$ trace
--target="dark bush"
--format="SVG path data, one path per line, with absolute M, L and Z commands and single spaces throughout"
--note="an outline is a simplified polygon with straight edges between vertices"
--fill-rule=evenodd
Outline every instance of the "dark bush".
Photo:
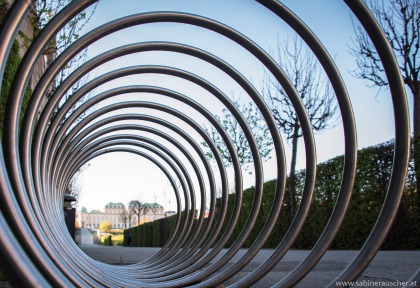
M 331 247 L 333 249 L 360 249 L 373 227 L 380 212 L 387 190 L 392 169 L 393 155 L 393 140 L 385 143 L 359 150 L 356 180 L 350 204 L 342 225 Z M 344 157 L 340 156 L 317 165 L 317 180 L 309 214 L 303 227 L 293 247 L 297 249 L 310 249 L 314 246 L 322 232 L 332 212 L 340 190 Z M 416 190 L 416 182 L 413 162 L 411 159 L 405 189 L 397 216 L 387 239 L 381 249 L 420 249 L 420 198 Z M 175 216 L 173 216 L 126 230 L 126 234 L 129 230 L 133 238 L 133 246 L 162 246 L 168 238 L 175 224 Z M 264 183 L 264 195 L 257 221 L 243 246 L 249 248 L 258 236 L 269 215 L 277 183 L 273 180 Z M 288 204 L 289 194 L 286 189 L 280 215 L 273 230 L 264 247 L 269 248 L 275 248 L 282 240 L 290 225 L 290 209 Z M 244 190 L 240 216 L 231 236 L 225 246 L 230 247 L 239 236 L 247 221 L 254 201 L 254 187 Z M 228 212 L 217 240 L 218 242 L 229 227 L 235 201 L 235 194 L 230 194 L 228 200 Z M 296 172 L 297 184 L 297 198 L 301 199 L 305 176 L 305 170 Z M 216 205 L 216 218 L 213 224 L 214 228 L 218 220 L 218 215 L 222 199 L 218 198 Z

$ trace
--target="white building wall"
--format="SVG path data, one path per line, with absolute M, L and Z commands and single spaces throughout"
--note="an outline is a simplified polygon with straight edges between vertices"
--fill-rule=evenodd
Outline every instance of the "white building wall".
M 124 224 L 121 220 L 120 215 L 123 209 L 106 208 L 104 212 L 88 212 L 76 211 L 76 218 L 81 228 L 98 229 L 100 225 L 103 221 L 108 220 L 112 224 L 112 228 L 118 229 L 129 228 L 133 227 L 138 225 L 137 215 L 132 215 L 131 221 L 127 221 L 125 228 Z M 153 211 L 148 211 L 148 213 L 144 215 L 140 215 L 140 224 L 154 221 L 166 217 L 163 207 L 158 209 L 154 214 Z

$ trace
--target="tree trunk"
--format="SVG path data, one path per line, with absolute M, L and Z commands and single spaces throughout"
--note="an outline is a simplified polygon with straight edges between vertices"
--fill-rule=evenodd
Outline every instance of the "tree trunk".
M 413 156 L 416 178 L 416 183 L 417 193 L 420 194 L 420 82 L 415 82 L 412 89 L 413 97 L 413 102 L 414 106 L 413 111 L 413 129 L 414 133 L 413 138 Z
M 289 177 L 289 184 L 290 206 L 290 211 L 291 223 L 293 220 L 295 215 L 296 193 L 296 177 L 295 173 L 297 158 L 298 141 L 299 135 L 299 128 L 300 130 L 299 124 L 297 119 L 296 118 L 294 126 L 294 130 L 292 138 L 292 155 L 290 172 Z

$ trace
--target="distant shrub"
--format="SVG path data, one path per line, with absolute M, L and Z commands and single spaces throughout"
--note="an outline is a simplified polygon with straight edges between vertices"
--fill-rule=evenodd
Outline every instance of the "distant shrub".
M 102 235 L 100 238 L 99 243 L 100 245 L 111 246 L 123 246 L 123 236 L 122 234 L 120 235 Z

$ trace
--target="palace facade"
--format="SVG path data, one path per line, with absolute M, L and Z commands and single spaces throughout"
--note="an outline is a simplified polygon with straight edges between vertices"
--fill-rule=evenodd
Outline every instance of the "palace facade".
M 140 218 L 138 218 L 138 214 L 135 213 L 138 201 L 132 201 L 126 206 L 121 202 L 116 203 L 110 202 L 105 206 L 104 211 L 94 210 L 88 212 L 84 206 L 80 211 L 76 211 L 76 220 L 80 228 L 98 229 L 101 223 L 108 220 L 111 224 L 113 229 L 119 229 L 130 228 L 145 223 L 154 221 L 166 217 L 163 207 L 157 203 L 143 203 L 141 212 L 140 213 Z

